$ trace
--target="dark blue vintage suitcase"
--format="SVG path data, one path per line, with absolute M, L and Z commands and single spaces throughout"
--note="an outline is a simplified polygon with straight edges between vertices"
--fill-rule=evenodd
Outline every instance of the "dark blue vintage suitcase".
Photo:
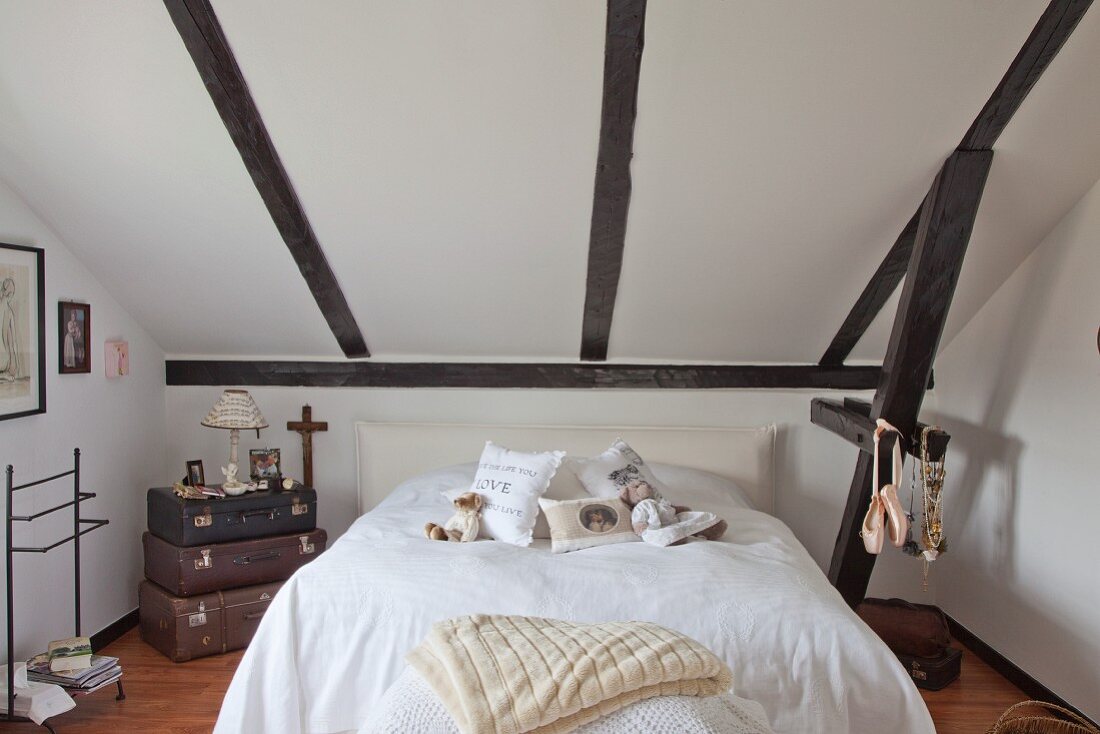
M 304 487 L 294 491 L 265 490 L 248 493 L 237 497 L 190 499 L 179 498 L 169 487 L 148 489 L 147 497 L 148 527 L 150 532 L 176 546 L 195 546 L 279 535 L 309 533 L 316 528 L 316 490 Z

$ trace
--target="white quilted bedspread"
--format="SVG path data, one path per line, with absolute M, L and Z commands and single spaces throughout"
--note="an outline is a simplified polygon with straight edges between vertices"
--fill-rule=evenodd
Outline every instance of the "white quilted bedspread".
M 847 606 L 785 524 L 736 502 L 730 495 L 692 495 L 692 509 L 713 511 L 729 521 L 725 539 L 661 549 L 642 542 L 608 545 L 565 554 L 551 554 L 546 540 L 525 549 L 493 541 L 446 544 L 421 537 L 424 522 L 445 520 L 453 509 L 438 491 L 469 482 L 469 472 L 439 470 L 403 484 L 373 511 L 360 518 L 327 552 L 295 574 L 274 598 L 231 683 L 215 730 L 216 734 L 339 734 L 358 732 L 405 666 L 404 656 L 425 638 L 433 622 L 468 614 L 501 614 L 538 616 L 582 622 L 645 620 L 676 630 L 702 643 L 731 667 L 734 694 L 762 704 L 771 728 L 779 734 L 842 734 L 884 731 L 911 734 L 934 734 L 931 718 L 908 674 L 888 649 Z

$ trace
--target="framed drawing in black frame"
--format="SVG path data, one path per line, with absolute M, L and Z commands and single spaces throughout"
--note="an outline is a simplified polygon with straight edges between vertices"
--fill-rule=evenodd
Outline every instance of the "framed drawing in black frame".
M 12 419 L 46 412 L 45 345 L 44 249 L 0 243 L 0 420 Z
M 59 301 L 58 306 L 58 354 L 60 374 L 91 373 L 91 349 L 90 304 Z

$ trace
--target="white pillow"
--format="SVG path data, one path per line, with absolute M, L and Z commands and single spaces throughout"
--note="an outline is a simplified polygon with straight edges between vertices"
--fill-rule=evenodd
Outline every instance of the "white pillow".
M 667 486 L 656 477 L 639 454 L 635 451 L 621 438 L 617 438 L 607 450 L 598 456 L 584 459 L 569 458 L 568 465 L 590 495 L 605 498 L 618 497 L 622 488 L 637 480 L 642 480 L 651 485 L 658 494 L 658 500 L 668 492 Z
M 473 482 L 468 488 L 458 488 L 443 493 L 450 501 L 465 491 L 477 492 L 484 499 L 481 516 L 481 536 L 520 546 L 529 546 L 533 537 L 533 530 L 539 510 L 538 500 L 547 490 L 565 455 L 562 451 L 535 453 L 516 452 L 488 442 L 483 450 Z
M 670 490 L 666 498 L 677 504 L 690 506 L 692 509 L 716 512 L 728 509 L 756 509 L 754 504 L 742 487 L 732 480 L 706 471 L 688 467 L 653 462 L 648 465 L 657 478 Z

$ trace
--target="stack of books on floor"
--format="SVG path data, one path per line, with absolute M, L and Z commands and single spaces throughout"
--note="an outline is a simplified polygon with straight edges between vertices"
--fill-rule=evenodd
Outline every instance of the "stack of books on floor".
M 85 695 L 117 682 L 121 677 L 123 672 L 118 658 L 113 657 L 88 654 L 85 666 L 78 669 L 65 669 L 65 665 L 58 666 L 56 655 L 52 661 L 49 652 L 35 656 L 27 664 L 27 676 L 30 681 L 60 685 L 70 696 Z

